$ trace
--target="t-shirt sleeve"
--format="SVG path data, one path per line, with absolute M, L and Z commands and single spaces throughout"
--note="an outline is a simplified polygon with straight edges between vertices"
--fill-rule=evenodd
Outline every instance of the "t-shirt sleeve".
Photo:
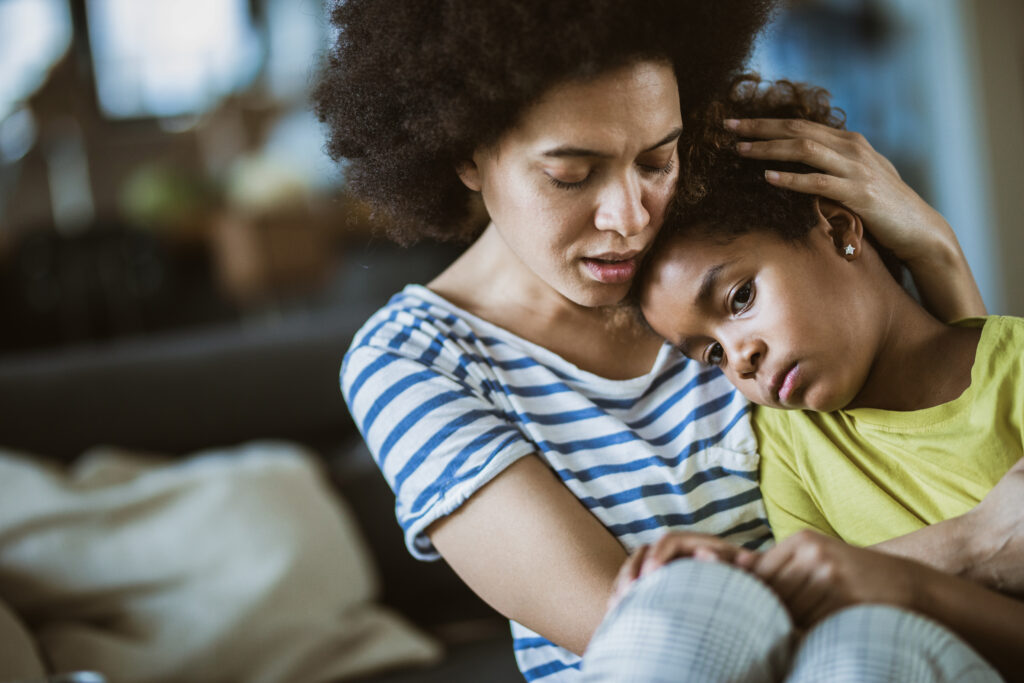
M 778 542 L 803 529 L 812 529 L 834 537 L 839 536 L 827 521 L 809 493 L 799 472 L 798 461 L 801 445 L 793 442 L 788 416 L 784 411 L 757 406 L 753 413 L 752 423 L 761 455 L 759 477 L 760 485 L 769 523 Z
M 410 552 L 419 559 L 432 560 L 440 557 L 424 531 L 431 523 L 453 512 L 476 491 L 519 458 L 537 451 L 493 399 L 488 381 L 473 370 L 474 360 L 446 351 L 441 344 L 381 344 L 379 335 L 355 345 L 346 355 L 341 372 L 342 391 L 354 419 L 378 465 L 396 496 L 396 514 Z

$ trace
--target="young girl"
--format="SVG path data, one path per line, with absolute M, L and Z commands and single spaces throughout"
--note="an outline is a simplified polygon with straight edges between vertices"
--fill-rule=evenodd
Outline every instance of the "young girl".
M 1024 319 L 992 316 L 945 324 L 932 317 L 898 282 L 899 266 L 869 239 L 859 216 L 837 202 L 781 190 L 764 183 L 765 164 L 734 153 L 735 141 L 710 127 L 690 140 L 688 154 L 693 172 L 682 176 L 675 216 L 669 216 L 636 289 L 642 313 L 652 328 L 692 358 L 717 367 L 755 406 L 752 418 L 761 453 L 760 481 L 770 523 L 779 541 L 805 528 L 860 546 L 877 544 L 965 513 L 977 506 L 1024 454 Z M 708 116 L 800 117 L 832 125 L 841 125 L 824 92 L 783 82 L 767 88 L 750 77 L 736 85 L 731 99 Z M 768 579 L 797 618 L 812 623 L 823 614 L 825 581 L 813 579 L 813 561 L 787 578 L 783 561 L 765 562 L 753 553 L 736 552 L 731 559 Z M 1024 617 L 1024 604 L 992 594 L 998 619 Z M 1011 652 L 1002 672 L 1020 670 Z M 987 636 L 1001 638 L 998 624 Z

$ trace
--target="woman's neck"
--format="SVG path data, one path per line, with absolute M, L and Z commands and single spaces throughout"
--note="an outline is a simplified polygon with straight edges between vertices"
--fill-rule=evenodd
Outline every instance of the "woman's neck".
M 619 307 L 586 307 L 572 302 L 530 271 L 505 244 L 492 226 L 460 257 L 427 286 L 459 307 L 555 353 L 583 370 L 611 379 L 627 379 L 649 373 L 663 341 L 642 324 L 638 317 Z
M 958 328 L 939 322 L 905 291 L 893 282 L 894 289 L 890 292 L 892 304 L 886 314 L 883 327 L 884 333 L 867 381 L 847 409 L 863 407 L 902 411 L 918 410 L 933 407 L 956 399 L 969 387 L 980 331 L 976 328 Z

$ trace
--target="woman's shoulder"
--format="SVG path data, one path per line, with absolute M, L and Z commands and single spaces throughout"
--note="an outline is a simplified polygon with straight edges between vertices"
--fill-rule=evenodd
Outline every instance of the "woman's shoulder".
M 373 345 L 385 338 L 404 329 L 408 332 L 410 328 L 426 325 L 433 329 L 449 331 L 460 322 L 460 317 L 454 307 L 422 285 L 410 284 L 392 296 L 387 303 L 370 316 L 353 338 L 352 348 L 367 345 Z

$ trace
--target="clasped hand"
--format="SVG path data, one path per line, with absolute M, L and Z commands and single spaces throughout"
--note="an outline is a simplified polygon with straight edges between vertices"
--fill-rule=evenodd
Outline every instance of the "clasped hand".
M 612 604 L 621 599 L 633 581 L 678 558 L 689 557 L 699 561 L 713 561 L 729 563 L 756 576 L 768 585 L 786 606 L 797 626 L 807 628 L 838 610 L 851 605 L 866 603 L 885 604 L 909 608 L 914 601 L 915 577 L 922 567 L 913 562 L 875 551 L 854 547 L 836 539 L 811 531 L 801 531 L 764 553 L 745 549 L 713 536 L 688 532 L 669 532 L 653 545 L 640 548 L 627 559 L 617 576 Z

